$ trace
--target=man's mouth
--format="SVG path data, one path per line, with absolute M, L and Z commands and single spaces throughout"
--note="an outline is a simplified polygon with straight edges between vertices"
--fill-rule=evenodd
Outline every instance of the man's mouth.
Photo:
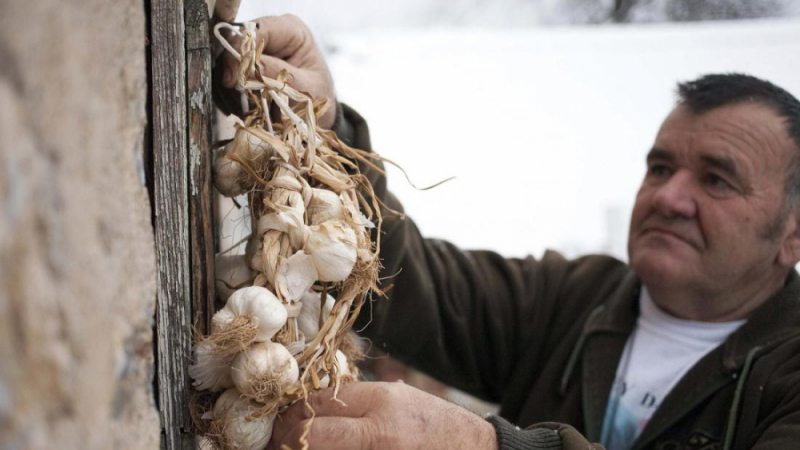
M 660 227 L 647 227 L 642 234 L 643 235 L 654 233 L 664 235 L 669 237 L 683 242 L 695 248 L 699 249 L 699 245 L 692 239 L 687 238 L 684 234 L 679 233 L 668 228 Z

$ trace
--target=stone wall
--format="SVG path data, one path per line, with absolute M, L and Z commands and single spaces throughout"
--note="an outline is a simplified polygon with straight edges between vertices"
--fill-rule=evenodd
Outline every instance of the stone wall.
M 142 162 L 146 114 L 145 13 L 142 0 L 1 0 L 0 5 L 0 285 L 0 446 L 4 449 L 158 449 L 159 440 L 158 415 L 154 404 L 152 326 L 155 292 L 155 264 L 153 236 Z

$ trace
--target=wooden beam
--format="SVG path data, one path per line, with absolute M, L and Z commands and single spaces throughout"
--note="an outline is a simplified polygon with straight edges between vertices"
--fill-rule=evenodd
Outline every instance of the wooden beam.
M 214 111 L 211 94 L 211 48 L 209 38 L 209 20 L 207 6 L 205 0 L 186 0 L 185 7 L 187 63 L 189 192 L 189 217 L 192 270 L 191 277 L 191 289 L 194 324 L 206 334 L 210 327 L 210 321 L 214 311 L 215 290 L 214 269 L 214 260 L 215 248 L 213 230 L 214 221 L 211 179 L 212 151 L 212 119 Z
M 156 345 L 157 396 L 162 428 L 162 450 L 187 450 L 192 448 L 191 422 L 188 413 L 189 380 L 187 370 L 191 355 L 191 325 L 188 190 L 186 72 L 184 10 L 182 2 L 175 0 L 152 0 L 150 9 L 151 29 L 151 42 L 153 162 L 154 179 L 153 200 L 157 266 Z

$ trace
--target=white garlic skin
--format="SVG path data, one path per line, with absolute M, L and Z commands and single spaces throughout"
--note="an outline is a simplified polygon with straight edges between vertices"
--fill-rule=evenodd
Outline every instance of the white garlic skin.
M 284 299 L 292 303 L 301 299 L 317 280 L 317 270 L 313 258 L 302 250 L 298 250 L 295 254 L 285 260 L 279 268 L 276 280 L 276 287 Z
M 259 220 L 257 224 L 257 231 L 256 235 L 261 236 L 270 230 L 276 230 L 289 234 L 293 248 L 301 248 L 307 238 L 308 232 L 308 228 L 303 221 L 303 210 L 289 210 L 276 213 L 265 214 Z
M 225 151 L 218 154 L 212 166 L 214 185 L 223 196 L 230 197 L 235 197 L 245 192 L 245 187 L 243 182 L 246 177 L 246 173 L 239 163 L 225 157 L 227 153 L 228 147 L 226 146 Z
M 201 341 L 195 346 L 194 353 L 195 364 L 189 366 L 188 371 L 190 376 L 194 381 L 193 385 L 198 390 L 209 390 L 212 392 L 217 392 L 234 386 L 231 374 L 231 366 L 235 355 L 221 357 L 217 355 L 212 354 L 212 349 L 208 341 Z
M 251 235 L 247 241 L 245 253 L 245 258 L 250 267 L 254 270 L 264 272 L 265 268 L 263 262 L 263 243 L 261 235 Z
M 348 360 L 345 354 L 341 350 L 337 350 L 335 358 L 338 366 L 339 374 L 342 375 L 350 375 L 351 373 Z
M 337 362 L 339 377 L 350 375 L 351 373 L 347 357 L 341 350 L 337 350 L 335 357 Z M 325 388 L 329 387 L 330 383 L 330 375 L 325 375 L 320 381 L 321 388 Z
M 236 132 L 234 139 L 224 147 L 223 151 L 218 154 L 212 166 L 214 177 L 214 185 L 221 194 L 228 197 L 233 197 L 243 194 L 253 187 L 255 180 L 251 178 L 239 163 L 226 157 L 226 155 L 235 155 L 249 164 L 260 166 L 264 159 L 271 157 L 274 153 L 273 147 L 240 127 Z
M 336 282 L 345 280 L 350 274 L 358 256 L 356 235 L 353 229 L 340 220 L 330 220 L 318 225 L 312 226 L 304 250 L 313 257 L 319 281 Z
M 344 218 L 344 207 L 341 198 L 335 192 L 323 189 L 312 188 L 312 197 L 307 210 L 310 220 L 311 225 L 318 225 L 326 221 L 334 219 L 340 220 Z
M 217 255 L 215 258 L 215 287 L 217 296 L 226 301 L 235 291 L 238 286 L 253 279 L 256 274 L 249 266 L 245 255 Z
M 225 306 L 212 317 L 212 325 L 214 330 L 223 328 L 232 322 L 237 317 L 242 316 L 251 318 L 257 327 L 256 342 L 267 342 L 286 324 L 288 314 L 284 305 L 274 294 L 265 288 L 257 286 L 250 286 L 236 291 L 230 296 Z
M 224 430 L 225 436 L 237 449 L 248 450 L 264 450 L 271 437 L 275 418 L 275 414 L 259 417 L 253 414 L 260 410 L 261 405 L 242 397 L 239 391 L 235 389 L 229 389 L 222 394 L 216 402 L 213 410 L 214 420 L 221 421 L 225 424 Z
M 299 370 L 296 360 L 283 345 L 272 342 L 263 342 L 254 345 L 244 352 L 239 353 L 234 360 L 232 368 L 232 378 L 234 384 L 240 392 L 250 395 L 258 394 L 254 385 L 258 380 L 274 380 L 278 389 L 276 395 L 289 389 L 299 378 Z
M 296 319 L 299 330 L 304 334 L 306 344 L 310 343 L 316 337 L 319 332 L 319 321 L 321 301 L 321 294 L 312 291 L 305 293 L 301 299 L 303 305 L 301 311 Z M 328 293 L 323 310 L 323 323 L 328 318 L 335 303 L 335 298 Z
M 195 442 L 197 450 L 217 450 L 215 444 L 208 438 L 204 436 L 196 436 Z

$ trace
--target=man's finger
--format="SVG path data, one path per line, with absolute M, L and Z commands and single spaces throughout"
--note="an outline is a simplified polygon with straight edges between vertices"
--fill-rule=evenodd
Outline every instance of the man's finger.
M 301 70 L 280 58 L 263 53 L 259 57 L 261 71 L 264 76 L 275 79 L 281 70 L 286 70 L 295 75 Z M 232 88 L 236 85 L 239 67 L 239 62 L 230 52 L 226 50 L 221 57 L 221 61 L 224 68 L 222 83 L 226 88 Z M 239 50 L 241 43 L 241 38 L 235 37 L 229 40 L 233 48 Z
M 390 400 L 388 396 L 392 395 L 390 389 L 395 383 L 364 382 L 360 383 L 351 383 L 340 388 L 336 399 L 333 398 L 334 388 L 328 388 L 315 393 L 309 396 L 309 401 L 317 416 L 363 417 L 380 405 Z
M 267 450 L 280 450 L 285 446 L 295 450 L 301 448 L 300 439 L 310 422 L 310 429 L 307 437 L 310 449 L 339 450 L 372 450 L 373 437 L 369 429 L 369 423 L 367 419 L 339 417 L 315 417 L 313 421 L 305 420 L 297 424 L 288 432 L 279 434 L 274 431 Z M 275 429 L 280 428 L 277 421 Z
M 259 63 L 262 75 L 269 78 L 276 79 L 281 70 L 285 70 L 294 76 L 298 76 L 299 72 L 302 70 L 278 58 L 263 54 L 261 54 Z M 292 84 L 291 76 L 288 83 Z
M 354 383 L 341 387 L 338 396 L 338 401 L 333 398 L 334 389 L 330 388 L 309 394 L 308 403 L 315 413 L 315 419 L 332 417 L 351 418 L 359 418 L 364 417 L 375 408 L 375 404 L 384 402 L 388 391 L 383 383 Z M 310 419 L 312 415 L 307 405 L 301 399 L 276 419 L 273 436 L 281 437 L 294 429 L 297 425 Z
M 298 17 L 291 15 L 269 16 L 257 19 L 258 29 L 256 33 L 257 43 L 265 42 L 264 53 L 286 61 L 294 65 L 302 65 L 296 59 L 304 57 L 307 49 L 312 48 L 314 44 L 312 34 L 306 25 Z
M 297 424 L 306 420 L 310 419 L 312 415 L 309 407 L 314 411 L 314 415 L 318 417 L 330 416 L 353 417 L 359 417 L 364 414 L 357 414 L 353 411 L 360 411 L 364 408 L 351 407 L 350 404 L 345 404 L 332 398 L 334 390 L 330 388 L 315 392 L 309 393 L 308 400 L 308 405 L 302 400 L 300 400 L 279 416 L 278 420 L 281 424 L 276 423 L 276 428 L 280 428 L 286 433 Z M 342 400 L 342 392 L 340 391 L 338 399 Z

